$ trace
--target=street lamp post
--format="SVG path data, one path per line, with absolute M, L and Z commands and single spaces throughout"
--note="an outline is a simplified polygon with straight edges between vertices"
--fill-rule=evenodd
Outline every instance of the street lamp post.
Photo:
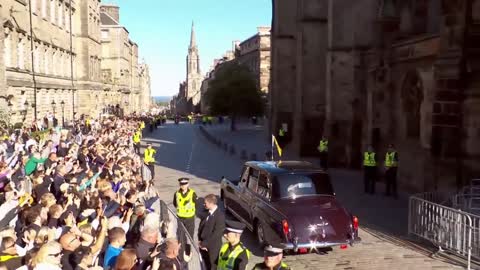
M 65 106 L 65 102 L 62 100 L 60 104 L 61 105 L 62 113 L 62 127 L 65 127 L 64 111 Z
M 53 100 L 51 104 L 52 106 L 53 113 L 53 117 L 55 117 L 56 109 L 56 104 L 54 100 Z
M 51 104 L 52 106 L 53 115 L 52 124 L 54 128 L 57 126 L 58 121 L 56 121 L 56 116 L 55 118 L 56 110 L 56 103 L 54 99 Z

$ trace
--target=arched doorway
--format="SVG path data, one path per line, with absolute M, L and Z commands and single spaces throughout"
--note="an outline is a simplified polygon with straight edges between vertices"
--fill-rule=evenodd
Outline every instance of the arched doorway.
M 421 123 L 422 119 L 421 114 L 421 107 L 424 100 L 424 89 L 422 81 L 420 75 L 415 71 L 410 71 L 406 75 L 401 92 L 401 102 L 404 115 L 405 123 L 405 137 L 409 139 L 420 139 L 421 131 Z

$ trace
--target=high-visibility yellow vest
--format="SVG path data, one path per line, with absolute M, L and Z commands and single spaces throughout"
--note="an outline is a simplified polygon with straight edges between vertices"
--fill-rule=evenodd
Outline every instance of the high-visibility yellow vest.
M 139 143 L 140 141 L 140 131 L 139 133 L 138 131 L 134 133 L 133 138 L 133 142 L 135 143 Z
M 363 165 L 367 167 L 371 167 L 376 166 L 375 153 L 373 152 L 365 152 L 364 154 L 364 158 Z
M 327 152 L 328 150 L 328 140 L 321 140 L 317 149 L 320 151 L 318 152 Z
M 154 156 L 156 152 L 156 150 L 152 148 L 151 149 L 147 148 L 144 152 L 144 162 L 148 164 L 156 162 Z
M 90 123 L 90 119 L 87 118 L 85 122 L 86 127 L 87 126 L 90 126 L 91 122 Z
M 20 257 L 17 255 L 3 255 L 1 256 L 0 257 L 0 262 L 5 262 L 12 259 Z
M 279 131 L 279 135 L 280 137 L 284 137 L 285 135 L 285 131 L 282 127 Z
M 177 215 L 178 217 L 185 218 L 190 218 L 195 216 L 195 209 L 196 211 L 195 205 L 196 207 L 195 202 L 193 198 L 194 191 L 193 189 L 189 189 L 185 197 L 184 198 L 183 194 L 179 191 L 176 192 Z
M 251 258 L 250 257 L 250 251 L 246 248 L 241 243 L 236 246 L 233 251 L 228 254 L 229 255 L 226 254 L 228 250 L 229 246 L 229 243 L 225 243 L 222 247 L 219 254 L 218 262 L 218 266 L 217 270 L 232 270 L 234 267 L 235 261 L 241 253 L 245 251 L 247 254 L 247 259 Z
M 145 124 L 143 120 L 140 124 L 140 129 L 144 129 L 145 128 Z
M 394 151 L 392 152 L 387 152 L 385 156 L 385 166 L 388 167 L 397 167 L 398 165 L 397 161 L 395 159 L 396 152 Z

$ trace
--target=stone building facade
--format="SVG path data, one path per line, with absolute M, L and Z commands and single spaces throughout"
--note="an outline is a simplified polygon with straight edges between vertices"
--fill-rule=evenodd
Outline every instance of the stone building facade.
M 10 123 L 30 123 L 33 118 L 41 119 L 53 114 L 61 121 L 62 117 L 67 121 L 82 114 L 96 116 L 101 112 L 102 104 L 112 104 L 119 99 L 115 88 L 109 92 L 103 81 L 101 69 L 103 58 L 101 41 L 100 20 L 100 0 L 74 0 L 70 1 L 52 0 L 5 0 L 0 3 L 0 21 L 2 28 L 0 36 L 0 52 L 2 61 L 0 61 L 0 109 L 11 116 Z M 133 75 L 130 85 L 140 85 Z M 138 70 L 137 66 L 133 67 L 135 61 L 131 61 L 130 69 Z M 132 48 L 130 59 L 134 58 L 135 50 Z
M 361 167 L 362 152 L 369 143 L 376 149 L 381 166 L 387 143 L 395 144 L 400 157 L 399 176 L 400 185 L 404 190 L 417 191 L 441 189 L 451 189 L 465 185 L 473 177 L 478 177 L 480 165 L 480 135 L 478 122 L 480 118 L 479 72 L 478 49 L 478 27 L 480 20 L 480 1 L 425 0 L 421 1 L 365 0 L 358 1 L 338 0 L 282 1 L 273 0 L 272 46 L 272 115 L 271 128 L 274 133 L 282 123 L 287 123 L 289 142 L 285 150 L 288 156 L 313 155 L 321 135 L 325 133 L 330 139 L 330 155 L 332 162 L 340 166 Z
M 141 97 L 151 90 L 141 89 L 140 73 L 148 71 L 145 67 L 145 64 L 139 64 L 138 53 L 138 45 L 129 39 L 129 33 L 127 29 L 120 24 L 120 14 L 118 5 L 105 4 L 101 6 L 101 23 L 100 30 L 102 53 L 101 69 L 104 86 L 104 95 L 111 97 L 113 103 L 123 109 L 125 113 L 130 113 L 144 109 L 149 107 L 150 99 L 143 99 L 142 104 L 140 102 Z M 143 86 L 149 86 L 149 82 Z
M 258 27 L 255 35 L 240 43 L 236 49 L 236 58 L 239 63 L 247 66 L 254 75 L 257 82 L 257 86 L 263 93 L 268 93 L 270 78 L 270 45 L 271 41 L 270 34 L 270 27 Z
M 78 48 L 70 43 L 71 34 L 79 32 L 78 24 L 73 22 L 70 24 L 71 18 L 80 19 L 81 13 L 78 7 L 78 2 L 73 2 L 72 8 L 69 1 L 45 0 L 34 0 L 30 1 L 22 0 L 7 0 L 2 2 L 2 13 L 0 17 L 2 21 L 4 40 L 0 45 L 4 55 L 6 83 L 0 90 L 5 97 L 11 97 L 10 101 L 11 105 L 1 109 L 8 111 L 11 116 L 10 122 L 14 123 L 32 120 L 35 116 L 40 119 L 55 112 L 58 119 L 61 117 L 62 111 L 66 119 L 71 119 L 78 99 L 77 92 L 71 78 L 71 74 L 77 71 L 72 69 L 71 60 L 76 61 Z M 59 108 L 62 101 L 64 102 L 64 109 Z M 34 39 L 30 40 L 33 33 Z M 32 15 L 30 20 L 30 10 Z

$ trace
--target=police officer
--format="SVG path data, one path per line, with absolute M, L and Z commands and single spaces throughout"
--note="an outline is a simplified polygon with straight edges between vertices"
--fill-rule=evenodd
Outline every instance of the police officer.
M 277 140 L 279 144 L 279 145 L 282 149 L 286 143 L 286 135 L 287 131 L 285 130 L 283 126 L 281 126 L 278 133 L 278 140 Z
M 227 241 L 220 250 L 218 260 L 218 270 L 246 270 L 250 256 L 250 252 L 240 241 L 241 235 L 246 226 L 242 223 L 236 221 L 228 220 L 224 223 L 226 223 L 226 227 L 224 237 Z
M 133 138 L 132 138 L 134 146 L 135 153 L 140 154 L 140 147 L 141 133 L 139 129 L 137 129 L 133 135 Z
M 322 136 L 322 139 L 320 140 L 318 148 L 317 148 L 320 153 L 320 166 L 324 169 L 328 169 L 328 139 L 325 138 L 325 136 Z
M 151 143 L 149 143 L 148 142 L 147 147 L 144 152 L 144 163 L 147 165 L 151 172 L 152 180 L 154 179 L 155 175 L 155 158 L 156 150 L 153 148 Z
M 189 178 L 179 178 L 178 180 L 180 187 L 174 194 L 173 203 L 177 210 L 177 215 L 182 223 L 183 223 L 188 232 L 193 240 L 195 228 L 195 222 L 196 206 L 197 196 L 194 190 L 189 187 Z
M 283 256 L 283 249 L 280 245 L 276 244 L 274 245 L 269 245 L 264 248 L 264 261 L 263 263 L 259 263 L 254 266 L 252 270 L 290 270 L 290 266 L 289 268 L 286 263 L 282 262 Z
M 390 144 L 385 155 L 385 166 L 386 172 L 385 170 L 386 190 L 386 196 L 390 196 L 391 195 L 396 198 L 397 198 L 397 184 L 396 177 L 397 179 L 398 158 L 398 154 L 395 150 L 393 144 Z
M 364 154 L 363 162 L 364 168 L 364 177 L 365 193 L 375 194 L 375 189 L 377 169 L 376 157 L 376 153 L 374 152 L 373 148 L 370 144 Z

